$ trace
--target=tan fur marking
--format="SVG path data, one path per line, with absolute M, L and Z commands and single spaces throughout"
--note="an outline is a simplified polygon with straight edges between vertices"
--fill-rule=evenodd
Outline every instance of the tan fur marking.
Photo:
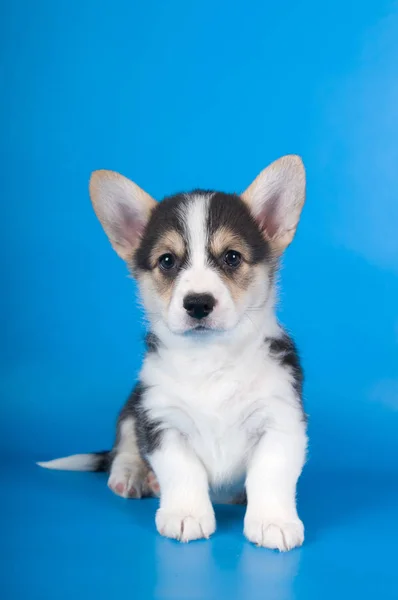
M 242 254 L 242 256 L 248 260 L 251 260 L 250 251 L 248 247 L 241 238 L 228 228 L 224 227 L 220 227 L 214 234 L 210 242 L 210 252 L 215 256 L 221 256 L 225 252 L 229 250 L 235 250 Z
M 145 287 L 147 291 L 151 291 L 152 294 L 157 294 L 166 306 L 170 303 L 173 289 L 174 281 L 166 279 L 157 268 L 149 272 L 138 272 L 135 277 L 140 281 L 140 285 Z
M 257 275 L 258 271 L 258 267 L 250 265 L 251 258 L 251 252 L 248 246 L 236 233 L 225 227 L 220 227 L 214 234 L 210 242 L 210 252 L 217 257 L 221 257 L 227 250 L 235 250 L 241 254 L 243 259 L 239 267 L 229 275 L 221 272 L 220 276 L 229 290 L 234 301 L 238 301 L 245 293 L 249 285 Z
M 169 279 L 163 275 L 160 269 L 156 268 L 151 272 L 151 276 L 157 292 L 168 305 L 170 303 L 174 285 L 174 279 Z
M 238 301 L 245 293 L 252 280 L 253 276 L 253 271 L 254 267 L 243 261 L 235 273 L 234 271 L 233 277 L 229 277 L 225 274 L 220 275 L 224 282 L 228 288 L 234 301 Z
M 178 232 L 174 230 L 170 230 L 160 237 L 151 252 L 150 259 L 151 271 L 144 274 L 137 274 L 146 285 L 150 285 L 154 290 L 162 299 L 167 305 L 170 303 L 174 284 L 174 279 L 167 278 L 157 266 L 158 259 L 165 253 L 172 253 L 181 260 L 185 252 L 185 244 L 183 239 Z
M 173 253 L 176 257 L 181 259 L 184 255 L 185 251 L 185 244 L 183 239 L 178 232 L 174 230 L 170 230 L 163 235 L 159 239 L 154 246 L 151 252 L 150 259 L 150 263 L 153 269 L 155 267 L 160 256 L 166 253 Z

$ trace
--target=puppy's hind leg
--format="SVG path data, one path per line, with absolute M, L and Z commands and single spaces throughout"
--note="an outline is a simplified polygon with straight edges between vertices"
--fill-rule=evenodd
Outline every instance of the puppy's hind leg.
M 125 498 L 141 498 L 142 496 L 159 495 L 159 487 L 156 478 L 146 463 L 142 458 L 138 448 L 134 417 L 129 416 L 119 421 L 115 447 L 112 452 L 113 458 L 108 481 L 108 487 L 116 494 Z

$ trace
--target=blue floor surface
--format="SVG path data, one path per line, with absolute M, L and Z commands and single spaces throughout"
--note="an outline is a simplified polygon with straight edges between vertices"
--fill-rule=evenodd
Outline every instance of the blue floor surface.
M 70 473 L 45 471 L 31 464 L 7 465 L 2 472 L 3 491 L 2 514 L 6 519 L 0 552 L 3 599 L 47 600 L 138 598 L 180 599 L 266 598 L 270 600 L 335 600 L 341 598 L 377 598 L 396 600 L 398 595 L 397 556 L 398 513 L 398 480 L 390 474 L 348 471 L 316 473 L 308 466 L 299 487 L 300 511 L 306 525 L 306 540 L 303 548 L 284 554 L 254 547 L 245 540 L 242 534 L 243 507 L 217 506 L 218 530 L 210 540 L 182 544 L 162 538 L 155 532 L 154 517 L 157 500 L 123 500 L 114 495 L 106 488 L 106 477 L 102 474 Z

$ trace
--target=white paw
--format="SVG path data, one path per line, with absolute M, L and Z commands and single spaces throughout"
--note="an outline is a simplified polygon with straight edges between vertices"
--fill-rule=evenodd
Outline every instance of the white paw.
M 156 514 L 156 524 L 158 532 L 163 536 L 179 540 L 183 542 L 187 542 L 195 539 L 208 538 L 214 533 L 216 526 L 214 512 L 209 511 L 201 515 L 191 515 L 186 511 L 173 511 L 160 508 Z
M 140 460 L 125 460 L 121 457 L 117 456 L 112 465 L 110 475 L 108 481 L 108 487 L 116 494 L 125 498 L 140 498 L 143 496 L 158 496 L 160 492 L 158 483 L 155 474 Z
M 143 488 L 144 494 L 146 495 L 158 497 L 160 496 L 160 487 L 157 479 L 153 471 L 149 470 L 147 474 L 144 481 Z
M 260 546 L 281 551 L 287 551 L 302 545 L 304 538 L 304 527 L 302 522 L 298 519 L 290 521 L 286 521 L 278 519 L 262 519 L 245 517 L 244 533 L 248 540 Z
M 117 469 L 112 471 L 108 480 L 108 487 L 116 494 L 124 498 L 140 498 L 142 494 L 142 484 L 143 482 L 140 474 L 135 471 L 130 471 L 127 469 Z

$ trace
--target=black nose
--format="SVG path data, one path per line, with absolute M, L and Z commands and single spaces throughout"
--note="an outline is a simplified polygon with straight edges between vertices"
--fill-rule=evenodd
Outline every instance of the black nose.
M 208 316 L 212 311 L 216 303 L 215 299 L 212 295 L 204 293 L 205 294 L 190 294 L 185 297 L 183 303 L 184 308 L 191 317 L 199 320 L 204 318 Z

